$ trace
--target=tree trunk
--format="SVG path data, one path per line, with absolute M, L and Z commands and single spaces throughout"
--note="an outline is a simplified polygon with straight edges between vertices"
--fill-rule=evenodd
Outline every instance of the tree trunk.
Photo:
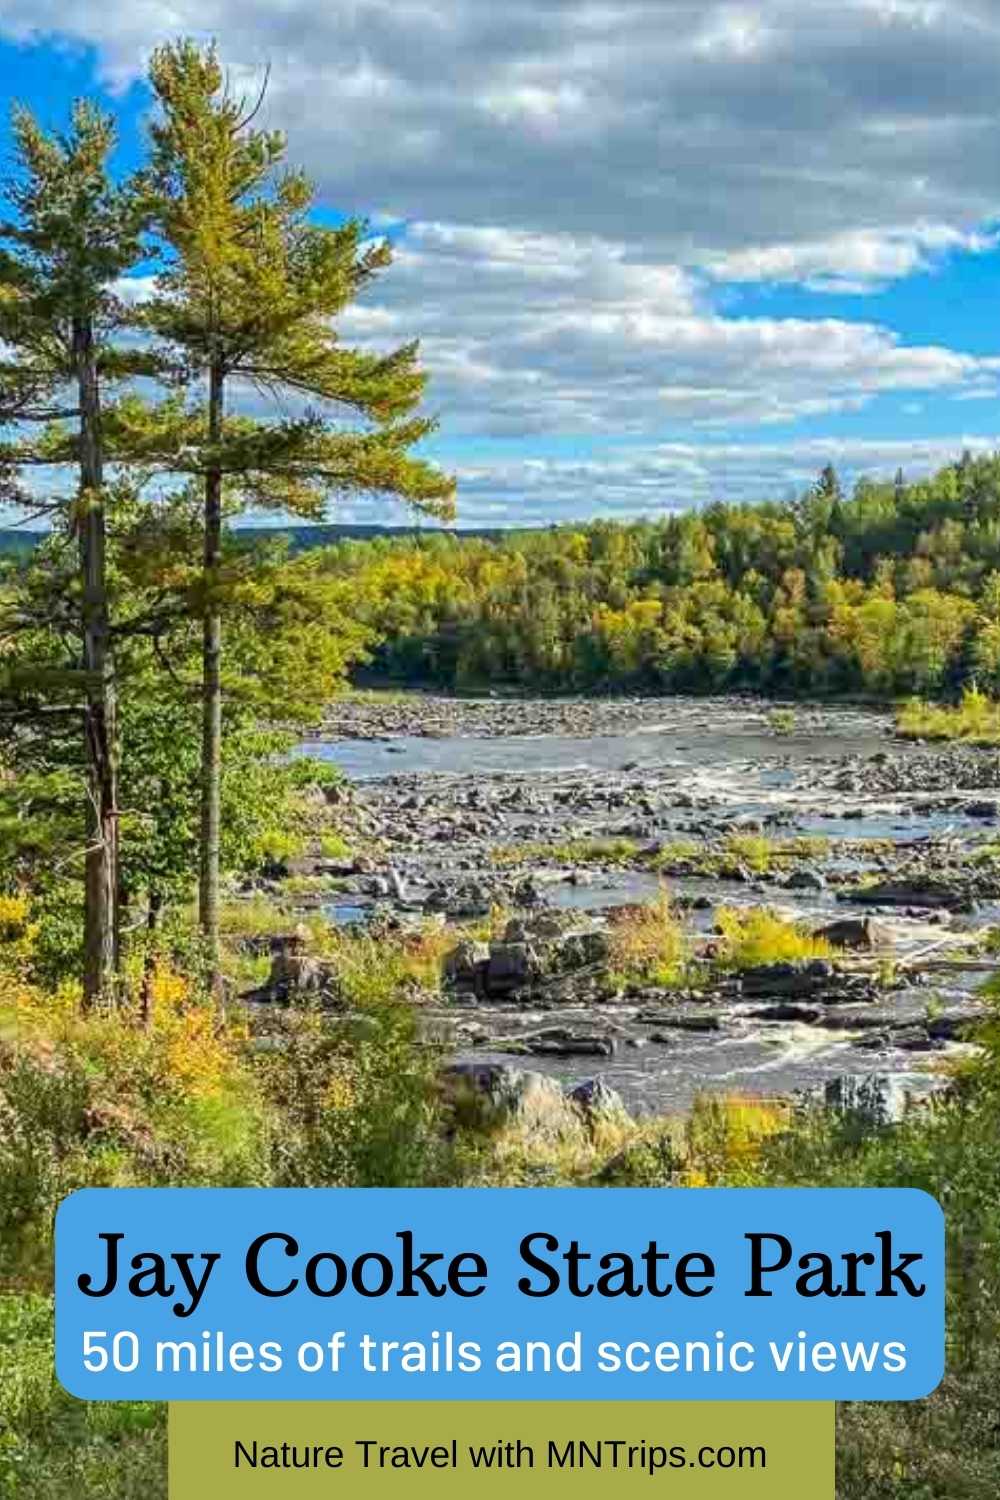
M 213 466 L 206 474 L 204 528 L 204 578 L 206 595 L 203 628 L 202 703 L 201 824 L 199 921 L 206 947 L 212 989 L 217 995 L 221 989 L 219 945 L 219 889 L 220 867 L 222 699 L 221 673 L 222 625 L 217 599 L 222 543 L 222 472 Z M 221 441 L 224 405 L 224 374 L 217 360 L 210 369 L 208 436 L 211 445 Z
M 112 666 L 106 570 L 106 519 L 104 507 L 100 396 L 92 324 L 88 318 L 74 322 L 73 341 L 80 410 L 79 488 L 80 512 L 77 523 L 82 592 L 83 665 L 86 676 L 84 715 L 86 789 L 85 921 L 84 926 L 84 1003 L 87 1007 L 114 997 L 117 885 L 117 792 L 115 687 Z
M 144 959 L 139 1008 L 141 1025 L 146 1032 L 152 1029 L 153 1019 L 153 980 L 155 975 L 157 959 L 153 940 L 159 928 L 160 919 L 164 903 L 162 893 L 153 889 L 149 894 L 146 925 L 147 933 L 147 947 Z

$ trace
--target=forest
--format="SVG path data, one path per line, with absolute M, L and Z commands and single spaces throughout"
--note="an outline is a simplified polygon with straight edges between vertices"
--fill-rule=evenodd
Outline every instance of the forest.
M 377 633 L 367 672 L 373 678 L 467 689 L 497 682 L 542 692 L 709 692 L 740 690 L 792 695 L 949 696 L 974 679 L 985 692 L 1000 690 L 1000 459 L 965 454 L 933 476 L 909 482 L 861 480 L 848 498 L 830 465 L 799 501 L 714 506 L 647 521 L 566 526 L 489 541 L 428 534 L 408 542 L 396 539 L 324 549 L 322 569 L 353 584 L 356 616 Z
M 340 342 L 336 320 L 372 281 L 392 272 L 393 249 L 359 220 L 322 224 L 314 189 L 249 99 L 232 92 L 216 49 L 182 40 L 152 53 L 145 157 L 127 178 L 115 173 L 115 123 L 91 100 L 76 103 L 62 132 L 17 109 L 0 228 L 0 502 L 38 529 L 38 540 L 0 557 L 0 1496 L 5 1500 L 152 1500 L 165 1494 L 165 1415 L 158 1407 L 81 1405 L 58 1387 L 51 1360 L 53 1216 L 65 1195 L 83 1186 L 915 1184 L 946 1203 L 953 1254 L 948 1380 L 930 1401 L 906 1407 L 850 1407 L 840 1415 L 840 1500 L 984 1500 L 997 1494 L 1000 1048 L 994 1019 L 955 1065 L 939 1104 L 862 1130 L 850 1111 L 800 1110 L 785 1098 L 701 1096 L 683 1113 L 596 1112 L 551 1084 L 533 1126 L 447 1087 L 448 1048 L 423 1019 L 436 1008 L 462 1015 L 452 982 L 464 962 L 480 977 L 495 954 L 526 958 L 522 840 L 494 846 L 502 820 L 486 813 L 469 864 L 499 881 L 473 909 L 364 907 L 368 921 L 331 921 L 334 898 L 393 890 L 399 826 L 423 815 L 418 794 L 378 828 L 342 772 L 303 743 L 375 686 L 601 697 L 732 692 L 890 701 L 911 694 L 937 736 L 951 736 L 953 700 L 980 722 L 1000 684 L 1000 458 L 961 457 L 931 478 L 860 482 L 848 496 L 830 466 L 798 501 L 712 506 L 635 523 L 596 522 L 507 535 L 439 533 L 334 539 L 322 528 L 345 497 L 403 501 L 416 516 L 447 525 L 456 517 L 456 482 L 430 458 L 425 371 L 415 342 L 375 354 Z M 652 995 L 668 1026 L 674 1006 L 712 1007 L 756 968 L 819 963 L 828 981 L 857 961 L 796 920 L 721 901 L 706 929 L 664 884 L 567 948 L 599 972 L 601 1005 Z M 708 823 L 694 840 L 651 848 L 637 837 L 573 838 L 543 857 L 597 867 L 640 861 L 653 882 L 679 869 L 753 888 L 819 858 L 823 840 Z M 1000 852 L 994 840 L 950 857 L 962 880 L 992 887 Z M 896 984 L 895 959 L 865 956 L 864 993 L 884 1000 Z M 989 968 L 999 943 L 992 926 L 976 937 L 975 961 Z M 888 861 L 884 840 L 854 840 L 852 858 Z M 929 994 L 916 1042 L 930 1044 L 940 1008 Z M 448 850 L 460 829 L 436 823 L 436 848 Z

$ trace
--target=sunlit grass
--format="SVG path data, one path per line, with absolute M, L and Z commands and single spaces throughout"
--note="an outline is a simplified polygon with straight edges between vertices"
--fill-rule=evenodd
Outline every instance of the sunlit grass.
M 683 983 L 690 957 L 690 947 L 686 933 L 672 909 L 667 895 L 664 891 L 655 901 L 639 907 L 624 908 L 613 920 L 610 929 L 610 967 L 612 978 L 620 983 L 647 983 L 670 988 Z
M 1000 704 L 973 685 L 964 690 L 960 704 L 953 706 L 931 704 L 916 698 L 909 700 L 897 713 L 896 732 L 901 738 L 943 741 L 960 741 L 982 745 L 1000 745 Z
M 835 951 L 829 942 L 815 936 L 806 925 L 785 920 L 767 908 L 744 909 L 722 908 L 717 912 L 717 923 L 721 937 L 718 947 L 718 961 L 725 967 L 741 969 L 774 963 L 833 957 Z
M 829 841 L 819 836 L 780 838 L 757 832 L 731 833 L 718 843 L 688 839 L 673 839 L 651 846 L 631 837 L 577 839 L 560 842 L 519 842 L 494 848 L 491 861 L 500 867 L 527 864 L 622 866 L 653 873 L 666 872 L 721 878 L 732 877 L 747 871 L 759 875 L 784 871 L 799 862 L 823 858 L 829 853 Z
M 556 842 L 522 842 L 496 847 L 492 852 L 492 862 L 499 866 L 519 865 L 525 863 L 547 863 L 569 865 L 595 864 L 600 865 L 617 865 L 631 863 L 639 857 L 643 846 L 639 841 L 628 838 L 582 838 Z

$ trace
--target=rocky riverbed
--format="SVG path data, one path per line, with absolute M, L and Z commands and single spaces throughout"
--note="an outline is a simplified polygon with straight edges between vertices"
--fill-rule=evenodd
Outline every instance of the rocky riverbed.
M 451 958 L 443 1001 L 425 1006 L 425 1024 L 467 1066 L 521 1062 L 570 1086 L 599 1072 L 637 1110 L 681 1109 L 701 1090 L 768 1094 L 842 1088 L 841 1079 L 875 1078 L 898 1099 L 940 1088 L 983 1006 L 975 991 L 992 970 L 986 936 L 1000 917 L 1000 758 L 993 752 L 902 744 L 894 739 L 889 715 L 864 708 L 772 704 L 734 699 L 466 700 L 419 695 L 409 700 L 367 698 L 337 709 L 330 734 L 305 748 L 342 766 L 352 781 L 339 796 L 346 830 L 363 857 L 312 862 L 331 890 L 318 898 L 334 922 L 469 924 L 502 906 L 512 924 L 489 944 Z M 719 976 L 681 992 L 614 984 L 602 947 L 619 914 L 665 890 L 692 932 L 696 951 L 710 958 L 720 908 L 768 907 L 783 917 L 836 933 L 834 959 Z

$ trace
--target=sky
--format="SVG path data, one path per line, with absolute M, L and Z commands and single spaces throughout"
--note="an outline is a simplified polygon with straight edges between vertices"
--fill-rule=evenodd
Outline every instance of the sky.
M 430 381 L 426 406 L 441 419 L 428 451 L 458 476 L 460 526 L 539 525 L 599 516 L 652 516 L 717 500 L 781 498 L 802 491 L 829 460 L 849 484 L 861 474 L 922 473 L 961 454 L 1000 448 L 1000 0 L 766 0 L 758 5 L 672 0 L 211 0 L 0 0 L 0 112 L 18 98 L 56 126 L 73 94 L 98 94 L 120 117 L 122 170 L 138 160 L 149 100 L 142 77 L 151 47 L 178 34 L 216 40 L 235 85 L 252 97 L 269 67 L 266 120 L 288 132 L 290 156 L 313 176 L 325 212 L 363 216 L 394 241 L 395 262 L 339 324 L 345 342 L 382 349 L 419 336 Z M 401 523 L 406 513 L 381 501 L 340 505 L 336 519 Z

